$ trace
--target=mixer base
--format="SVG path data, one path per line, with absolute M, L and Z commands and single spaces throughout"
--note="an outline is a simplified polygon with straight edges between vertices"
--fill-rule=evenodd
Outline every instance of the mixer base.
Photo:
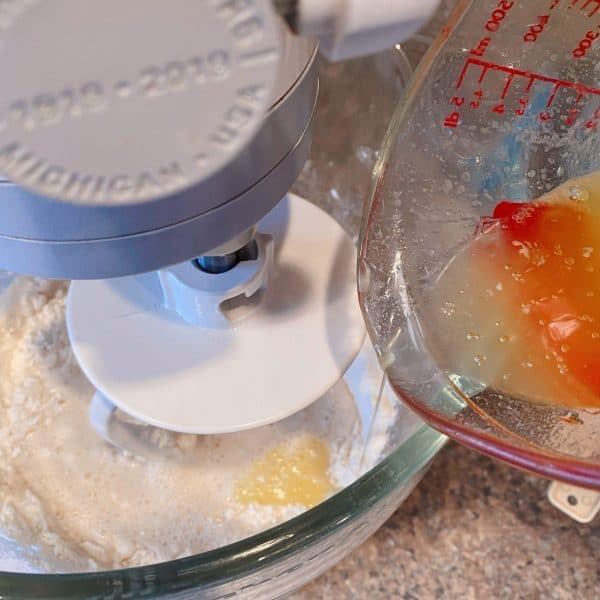
M 317 399 L 338 381 L 359 352 L 365 336 L 364 326 L 357 300 L 355 277 L 356 252 L 353 242 L 337 222 L 319 208 L 296 196 L 289 195 L 259 223 L 259 231 L 273 236 L 275 247 L 275 267 L 258 308 L 246 319 L 226 329 L 211 329 L 191 325 L 163 306 L 158 273 L 109 280 L 75 281 L 71 284 L 67 306 L 67 324 L 73 351 L 82 369 L 103 399 L 143 422 L 173 431 L 202 434 L 234 432 L 278 421 L 302 409 Z

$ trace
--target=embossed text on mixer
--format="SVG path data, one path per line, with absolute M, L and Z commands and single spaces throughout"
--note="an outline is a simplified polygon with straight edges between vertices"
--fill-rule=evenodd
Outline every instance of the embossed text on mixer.
M 207 140 L 202 136 L 197 140 L 191 132 L 189 139 L 182 140 L 186 150 L 179 160 L 174 159 L 136 173 L 112 173 L 104 175 L 83 173 L 63 165 L 52 164 L 42 157 L 38 156 L 19 141 L 14 140 L 0 148 L 0 170 L 10 177 L 31 185 L 50 195 L 66 198 L 81 198 L 101 202 L 119 202 L 143 199 L 158 194 L 171 192 L 188 184 L 193 172 L 204 169 L 218 153 L 234 143 L 260 106 L 268 90 L 263 84 L 255 84 L 238 89 L 234 101 L 227 109 Z
M 215 50 L 204 56 L 195 56 L 187 60 L 171 60 L 162 65 L 148 65 L 142 68 L 137 75 L 129 79 L 122 78 L 109 85 L 97 80 L 91 80 L 78 86 L 67 86 L 61 90 L 53 92 L 43 92 L 30 99 L 17 99 L 9 105 L 6 121 L 12 122 L 26 130 L 32 130 L 39 126 L 51 126 L 59 123 L 65 118 L 78 118 L 106 110 L 112 101 L 122 100 L 135 95 L 147 98 L 152 98 L 181 93 L 193 87 L 228 78 L 231 71 L 231 55 L 224 50 Z
M 53 164 L 38 156 L 16 141 L 0 148 L 0 170 L 11 174 L 51 195 L 58 195 L 66 199 L 78 197 L 100 202 L 106 202 L 111 200 L 124 201 L 134 198 L 142 198 L 176 189 L 186 184 L 189 178 L 181 164 L 175 160 L 153 168 L 135 173 L 119 173 L 108 175 L 74 172 L 61 165 Z

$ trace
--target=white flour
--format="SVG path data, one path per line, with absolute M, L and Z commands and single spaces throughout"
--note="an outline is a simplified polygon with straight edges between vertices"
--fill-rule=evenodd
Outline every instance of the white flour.
M 169 450 L 161 459 L 149 461 L 113 449 L 96 436 L 88 423 L 87 410 L 93 391 L 71 355 L 64 319 L 67 284 L 18 277 L 0 297 L 0 559 L 0 569 L 13 570 L 72 571 L 135 566 L 191 555 L 241 539 L 300 513 L 304 507 L 290 506 L 282 508 L 240 505 L 234 498 L 234 484 L 257 458 L 273 446 L 309 433 L 326 440 L 331 450 L 330 477 L 340 488 L 356 479 L 362 454 L 366 420 L 372 418 L 376 390 L 358 408 L 345 382 L 340 382 L 325 396 L 305 410 L 281 422 L 252 431 L 220 436 L 178 435 L 151 429 L 147 430 L 154 443 Z M 367 469 L 380 457 L 388 438 L 388 427 L 395 423 L 397 408 L 392 396 L 384 395 L 363 469 Z

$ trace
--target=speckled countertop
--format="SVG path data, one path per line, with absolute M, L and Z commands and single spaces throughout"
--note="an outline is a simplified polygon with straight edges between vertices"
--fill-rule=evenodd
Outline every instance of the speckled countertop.
M 336 599 L 350 598 L 374 600 L 392 598 L 416 599 L 455 598 L 591 599 L 600 597 L 600 516 L 590 525 L 577 524 L 551 506 L 545 498 L 546 481 L 527 475 L 454 444 L 449 444 L 435 460 L 430 471 L 405 503 L 377 533 L 334 568 L 293 596 L 293 600 Z

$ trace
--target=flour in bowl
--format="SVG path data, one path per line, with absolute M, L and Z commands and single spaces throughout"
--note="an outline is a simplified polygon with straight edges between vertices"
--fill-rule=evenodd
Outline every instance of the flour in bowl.
M 312 460 L 311 440 L 319 440 L 328 450 L 330 493 L 352 482 L 381 457 L 398 416 L 398 404 L 391 394 L 385 393 L 372 426 L 377 388 L 357 402 L 344 379 L 310 407 L 278 423 L 246 432 L 214 436 L 181 435 L 150 428 L 142 428 L 144 437 L 162 451 L 152 460 L 118 450 L 104 442 L 90 427 L 87 410 L 94 391 L 79 368 L 71 352 L 65 324 L 66 283 L 24 277 L 14 278 L 0 297 L 0 543 L 0 568 L 48 572 L 82 571 L 143 565 L 196 554 L 243 538 L 295 516 L 307 508 L 300 504 L 246 502 L 239 492 L 241 482 L 271 454 L 284 458 L 296 448 L 304 448 L 303 460 Z M 254 480 L 250 499 L 270 497 L 256 493 Z M 363 460 L 364 441 L 370 428 L 369 446 Z M 12 550 L 3 552 L 5 542 Z

